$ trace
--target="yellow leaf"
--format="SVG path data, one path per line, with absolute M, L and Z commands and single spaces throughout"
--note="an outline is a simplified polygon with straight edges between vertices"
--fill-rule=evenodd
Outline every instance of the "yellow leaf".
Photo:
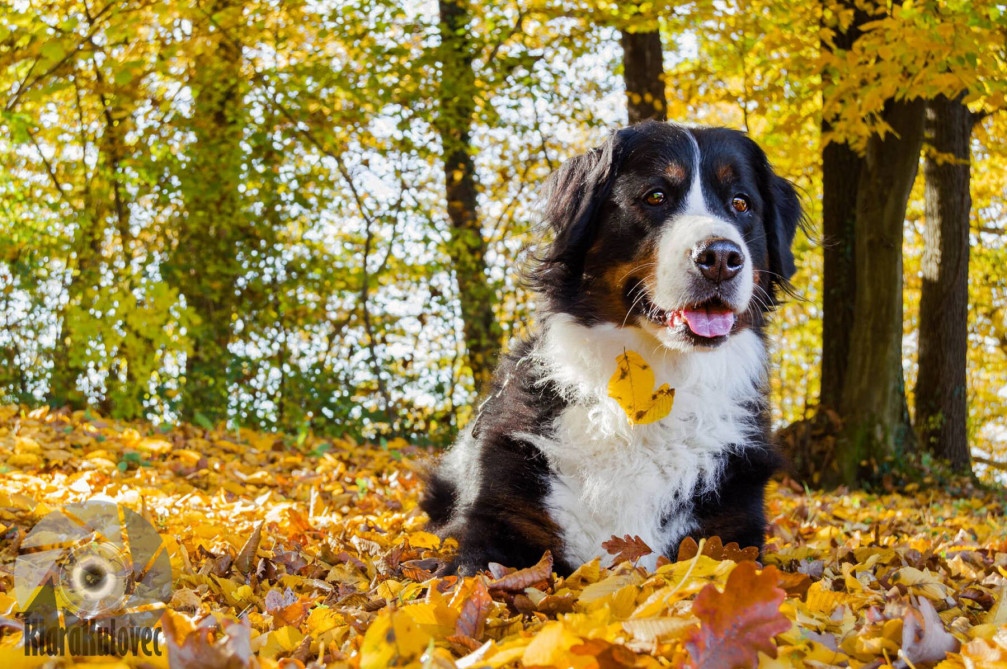
M 322 605 L 312 609 L 306 620 L 307 633 L 315 637 L 343 623 L 343 618 L 341 614 L 327 606 Z
M 394 664 L 405 664 L 419 657 L 428 644 L 429 637 L 421 632 L 409 616 L 400 611 L 385 611 L 373 622 L 366 632 L 361 649 L 360 669 L 382 669 Z
M 1007 585 L 1002 585 L 997 595 L 995 604 L 988 613 L 984 622 L 987 624 L 998 625 L 1007 625 Z
M 524 666 L 555 666 L 567 651 L 573 646 L 579 643 L 580 639 L 566 630 L 561 622 L 552 622 L 546 624 L 534 638 L 524 651 L 522 659 Z
M 697 621 L 693 617 L 684 618 L 662 617 L 643 618 L 626 620 L 622 622 L 623 628 L 639 641 L 650 642 L 663 637 L 680 637 L 688 630 L 696 625 Z
M 418 531 L 409 534 L 408 538 L 410 546 L 417 548 L 435 549 L 439 547 L 441 542 L 439 537 L 431 533 L 423 531 Z
M 625 411 L 631 423 L 638 424 L 649 424 L 662 419 L 670 413 L 673 405 L 675 391 L 666 383 L 655 389 L 656 379 L 651 367 L 637 352 L 629 350 L 616 357 L 617 367 L 608 384 L 608 393 Z

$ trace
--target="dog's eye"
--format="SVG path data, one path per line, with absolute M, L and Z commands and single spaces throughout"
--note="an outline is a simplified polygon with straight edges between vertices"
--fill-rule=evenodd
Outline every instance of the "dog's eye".
M 655 206 L 662 204 L 666 201 L 666 195 L 664 191 L 659 190 L 655 190 L 647 194 L 644 198 L 647 204 Z
M 732 207 L 736 212 L 741 213 L 746 213 L 749 209 L 749 202 L 745 197 L 741 196 L 735 196 L 732 201 Z

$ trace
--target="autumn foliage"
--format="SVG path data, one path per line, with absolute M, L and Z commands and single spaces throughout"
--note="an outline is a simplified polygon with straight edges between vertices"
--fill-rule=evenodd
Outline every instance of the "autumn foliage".
M 926 482 L 886 495 L 809 492 L 786 481 L 772 487 L 767 504 L 772 524 L 761 565 L 752 551 L 712 540 L 683 543 L 677 563 L 663 560 L 652 574 L 634 563 L 650 549 L 635 537 L 613 537 L 606 547 L 611 568 L 593 560 L 565 578 L 554 575 L 548 553 L 537 566 L 517 571 L 498 564 L 482 575 L 463 579 L 440 575 L 456 547 L 423 530 L 425 518 L 417 509 L 418 465 L 429 453 L 400 440 L 379 444 L 180 425 L 166 427 L 111 421 L 92 414 L 0 407 L 0 559 L 9 566 L 33 523 L 65 503 L 103 496 L 142 513 L 163 535 L 173 568 L 174 593 L 162 622 L 168 643 L 168 657 L 178 666 L 488 667 L 517 666 L 600 668 L 683 666 L 710 667 L 939 666 L 943 669 L 993 666 L 1007 661 L 1007 537 L 1002 496 L 967 487 Z M 18 667 L 25 660 L 9 568 L 0 577 L 0 660 Z M 127 664 L 151 666 L 151 658 L 127 658 Z

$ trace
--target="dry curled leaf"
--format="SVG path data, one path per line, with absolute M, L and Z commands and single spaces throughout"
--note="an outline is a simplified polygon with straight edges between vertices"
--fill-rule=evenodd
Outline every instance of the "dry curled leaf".
M 613 564 L 619 564 L 626 561 L 631 561 L 635 562 L 645 555 L 649 555 L 653 552 L 649 546 L 638 536 L 631 536 L 627 534 L 621 539 L 616 536 L 612 536 L 609 540 L 602 543 L 602 546 L 609 554 L 614 556 L 613 560 Z
M 693 602 L 692 611 L 700 620 L 700 626 L 693 634 L 687 644 L 691 666 L 706 669 L 734 669 L 738 667 L 755 667 L 758 663 L 757 651 L 761 651 L 772 658 L 776 658 L 776 648 L 772 637 L 789 629 L 792 623 L 779 611 L 786 594 L 777 587 L 777 569 L 768 567 L 758 574 L 756 563 L 743 561 L 730 573 L 722 593 L 712 584 L 706 585 Z
M 234 564 L 235 568 L 243 575 L 248 575 L 253 573 L 256 562 L 255 558 L 262 536 L 262 531 L 265 521 L 260 521 L 255 527 L 252 533 L 246 541 L 239 552 Z
M 735 562 L 754 561 L 758 559 L 759 555 L 758 548 L 751 546 L 742 549 L 737 542 L 731 542 L 724 546 L 719 536 L 714 536 L 707 539 L 703 546 L 702 555 L 715 560 L 730 560 Z M 680 544 L 677 559 L 679 561 L 691 560 L 696 557 L 700 547 L 692 537 L 686 537 Z
M 462 606 L 456 625 L 455 631 L 456 635 L 476 640 L 480 639 L 483 635 L 486 618 L 492 607 L 492 600 L 489 592 L 482 578 L 478 578 L 475 582 L 473 589 Z
M 243 669 L 248 666 L 251 659 L 250 634 L 250 627 L 246 621 L 240 622 L 224 618 L 219 620 L 209 616 L 197 625 L 193 625 L 183 616 L 167 611 L 161 619 L 168 650 L 169 666 L 190 667 L 197 669 Z
M 531 586 L 549 579 L 552 574 L 553 560 L 551 552 L 547 550 L 537 564 L 531 567 L 515 571 L 489 583 L 489 590 L 511 592 L 519 592 Z
M 931 603 L 927 598 L 921 597 L 918 601 L 918 609 L 908 609 L 903 622 L 901 651 L 900 656 L 911 666 L 926 663 L 936 663 L 945 658 L 947 654 L 958 650 L 960 642 L 945 629 L 944 623 Z

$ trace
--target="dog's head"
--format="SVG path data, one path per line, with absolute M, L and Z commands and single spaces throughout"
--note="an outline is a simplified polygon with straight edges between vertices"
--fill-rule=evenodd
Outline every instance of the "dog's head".
M 791 243 L 803 214 L 793 185 L 773 173 L 763 151 L 743 133 L 723 128 L 689 127 L 650 121 L 616 131 L 604 145 L 566 162 L 549 181 L 546 220 L 553 231 L 553 240 L 532 272 L 532 280 L 552 311 L 568 313 L 587 326 L 603 322 L 645 328 L 667 346 L 680 349 L 716 346 L 741 329 L 761 325 L 767 312 L 775 305 L 777 292 L 795 272 Z

